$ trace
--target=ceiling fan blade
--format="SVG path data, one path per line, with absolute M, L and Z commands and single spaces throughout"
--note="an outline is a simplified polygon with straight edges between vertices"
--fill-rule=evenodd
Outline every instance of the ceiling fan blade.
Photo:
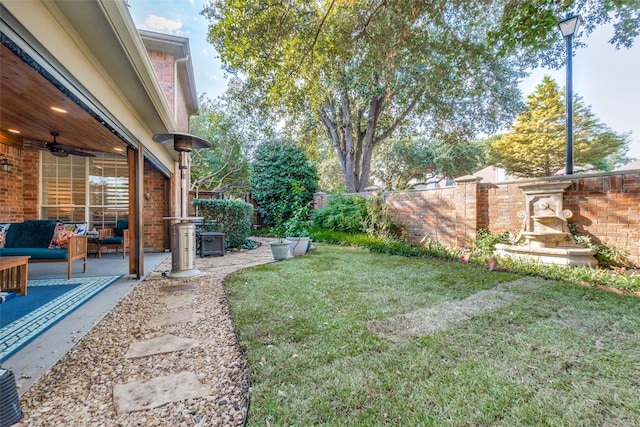
M 78 150 L 72 150 L 74 151 L 70 151 L 69 154 L 78 156 L 89 157 L 96 157 L 95 154 Z
M 47 146 L 48 142 L 39 140 L 26 139 L 22 139 L 26 149 L 27 148 L 39 149 L 42 150 L 47 149 L 46 144 Z
M 39 140 L 23 139 L 23 143 L 29 148 L 33 148 L 43 150 L 47 150 L 57 157 L 68 157 L 69 155 L 73 155 L 85 157 L 97 157 L 93 154 L 88 152 L 82 151 L 74 146 L 64 144 L 57 142 L 56 137 L 60 135 L 56 132 L 52 132 L 53 141 L 48 142 Z
M 51 154 L 54 156 L 64 158 L 69 156 L 69 153 L 68 153 L 64 151 L 51 151 Z
M 76 150 L 77 150 L 77 148 L 73 146 L 59 143 L 55 142 L 57 143 L 49 143 L 49 148 L 55 150 L 64 151 L 70 153 Z

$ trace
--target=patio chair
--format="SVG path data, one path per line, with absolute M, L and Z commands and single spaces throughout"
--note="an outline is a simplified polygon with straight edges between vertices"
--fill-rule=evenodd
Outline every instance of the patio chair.
M 117 255 L 120 248 L 122 249 L 123 258 L 125 258 L 127 250 L 129 247 L 128 219 L 121 219 L 121 220 L 117 220 L 115 229 L 111 228 L 100 229 L 97 243 L 98 247 L 98 258 L 101 258 L 102 252 L 102 247 L 115 247 L 116 255 Z

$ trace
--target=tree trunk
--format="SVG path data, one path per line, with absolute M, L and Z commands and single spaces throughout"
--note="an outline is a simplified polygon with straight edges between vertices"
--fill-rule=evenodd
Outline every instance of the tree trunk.
M 362 192 L 368 185 L 370 176 L 373 151 L 377 145 L 390 136 L 400 123 L 416 105 L 417 96 L 394 121 L 390 127 L 382 132 L 376 138 L 376 130 L 379 118 L 384 106 L 384 97 L 372 97 L 369 101 L 365 130 L 361 130 L 359 121 L 363 116 L 362 112 L 358 116 L 358 122 L 354 125 L 350 102 L 347 94 L 343 92 L 339 104 L 329 99 L 326 104 L 320 108 L 320 118 L 331 141 L 342 170 L 347 192 L 352 193 Z

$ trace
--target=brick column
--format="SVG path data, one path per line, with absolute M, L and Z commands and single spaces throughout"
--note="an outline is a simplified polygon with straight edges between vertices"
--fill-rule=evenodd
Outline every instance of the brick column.
M 313 210 L 316 211 L 321 209 L 326 206 L 326 198 L 327 194 L 323 192 L 318 192 L 313 194 Z
M 456 184 L 454 198 L 456 211 L 455 222 L 456 242 L 458 247 L 469 247 L 473 246 L 475 242 L 478 220 L 478 184 L 481 178 L 471 175 L 467 175 L 454 180 Z

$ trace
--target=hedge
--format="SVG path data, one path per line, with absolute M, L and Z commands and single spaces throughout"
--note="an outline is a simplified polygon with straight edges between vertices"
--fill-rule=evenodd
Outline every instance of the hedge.
M 225 232 L 225 246 L 228 248 L 235 248 L 245 244 L 251 232 L 252 219 L 253 215 L 253 207 L 251 204 L 237 200 L 203 199 L 194 199 L 193 203 L 198 209 L 199 215 L 203 217 L 202 231 L 211 232 Z

